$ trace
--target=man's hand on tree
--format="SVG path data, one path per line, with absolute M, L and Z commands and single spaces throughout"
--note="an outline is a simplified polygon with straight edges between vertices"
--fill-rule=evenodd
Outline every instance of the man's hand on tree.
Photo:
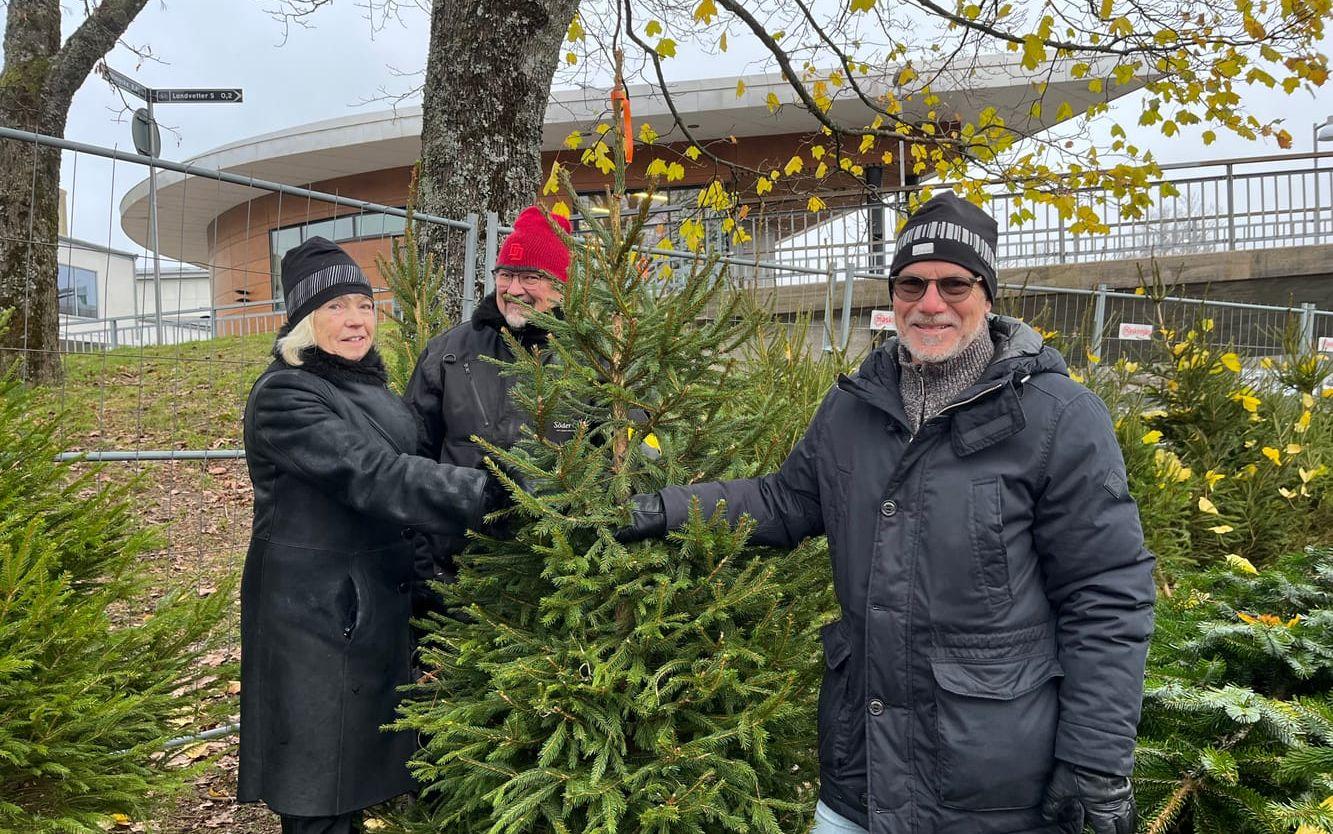
M 652 538 L 662 538 L 666 536 L 667 528 L 664 504 L 660 493 L 636 494 L 631 499 L 631 520 L 630 524 L 615 531 L 613 535 L 621 544 L 626 544 Z
M 1093 829 L 1094 834 L 1133 834 L 1137 825 L 1137 813 L 1131 782 L 1129 777 L 1098 772 L 1056 760 L 1054 770 L 1046 791 L 1042 809 L 1044 817 L 1050 822 L 1057 823 L 1062 834 L 1082 834 L 1085 824 Z

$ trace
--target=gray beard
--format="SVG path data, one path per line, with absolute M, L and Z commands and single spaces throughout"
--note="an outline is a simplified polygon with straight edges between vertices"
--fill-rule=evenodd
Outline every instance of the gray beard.
M 923 364 L 938 364 L 946 362 L 958 356 L 983 335 L 988 335 L 989 331 L 988 316 L 982 316 L 976 329 L 969 335 L 963 337 L 947 354 L 924 357 L 918 356 L 909 346 L 908 351 L 914 363 Z

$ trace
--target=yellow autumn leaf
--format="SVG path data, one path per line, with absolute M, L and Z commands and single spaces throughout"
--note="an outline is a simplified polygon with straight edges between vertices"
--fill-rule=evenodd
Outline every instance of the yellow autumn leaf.
M 1290 443 L 1284 448 L 1287 455 L 1295 455 L 1301 453 L 1303 447 L 1301 445 L 1294 443 Z
M 605 123 L 599 123 L 595 129 L 596 132 L 599 136 L 604 135 L 611 129 L 609 124 Z
M 119 827 L 128 827 L 131 823 L 131 818 L 122 813 L 113 813 L 110 818 L 114 824 Z
M 574 52 L 570 51 L 565 54 L 565 60 L 568 65 L 576 65 L 578 61 L 577 55 Z
M 576 130 L 571 132 L 565 139 L 563 143 L 564 147 L 571 150 L 579 148 L 582 143 L 582 133 Z
M 1312 414 L 1312 412 L 1307 409 L 1302 413 L 1300 417 L 1293 427 L 1297 433 L 1305 433 L 1308 429 L 1310 425 Z
M 558 176 L 560 169 L 559 163 L 553 163 L 550 173 L 543 186 L 542 193 L 544 195 L 553 194 L 559 190 L 559 181 Z
M 810 148 L 810 153 L 813 159 L 818 160 L 822 160 L 827 151 L 824 145 L 815 145 Z
M 807 212 L 814 213 L 827 209 L 827 206 L 821 198 L 817 196 L 813 196 L 809 198 L 807 205 Z
M 756 183 L 755 189 L 757 194 L 761 196 L 773 190 L 773 182 L 767 177 L 763 177 L 761 176 Z
M 1198 509 L 1202 512 L 1215 515 L 1219 515 L 1219 512 L 1215 504 L 1209 499 L 1207 497 L 1201 496 L 1198 500 Z
M 676 43 L 673 39 L 667 38 L 662 38 L 658 43 L 655 50 L 658 55 L 663 58 L 670 58 L 676 56 Z
M 576 14 L 569 25 L 567 32 L 567 40 L 570 42 L 580 41 L 584 39 L 585 35 L 579 16 Z
M 379 818 L 371 817 L 362 821 L 362 828 L 367 831 L 378 831 L 387 828 L 387 823 Z
M 693 19 L 706 25 L 711 23 L 712 19 L 717 16 L 717 9 L 713 0 L 702 0 L 695 9 L 693 15 Z
M 790 158 L 783 170 L 786 175 L 789 176 L 799 173 L 803 170 L 803 161 L 799 155 Z
M 853 12 L 868 12 L 874 8 L 877 0 L 851 0 L 849 8 Z
M 1235 528 L 1230 525 L 1223 524 L 1208 528 L 1210 532 L 1221 535 L 1232 532 Z
M 815 177 L 822 180 L 828 173 L 828 165 L 822 162 L 818 166 L 815 172 Z
M 555 203 L 550 210 L 551 214 L 561 216 L 570 219 L 571 213 L 569 206 L 562 200 Z
M 672 162 L 667 167 L 666 178 L 668 182 L 683 180 L 685 175 L 685 171 L 683 165 L 678 162 Z
M 645 28 L 645 36 L 650 38 L 662 32 L 663 30 L 662 24 L 656 20 L 650 20 Z
M 697 146 L 692 145 L 684 151 L 685 156 L 691 160 L 696 161 L 699 159 L 701 152 Z
M 736 92 L 735 94 L 737 98 L 742 98 L 746 90 L 746 86 L 743 80 L 738 80 L 736 87 Z
M 1259 398 L 1242 392 L 1234 392 L 1229 399 L 1240 403 L 1244 409 L 1252 414 L 1256 413 L 1261 402 Z
M 1281 464 L 1281 454 L 1278 449 L 1266 446 L 1261 448 L 1261 454 L 1268 459 L 1275 465 L 1280 466 Z
M 1259 572 L 1249 560 L 1235 553 L 1228 553 L 1224 558 L 1227 565 L 1241 572 L 1257 576 Z
M 1240 373 L 1242 368 L 1240 360 L 1237 354 L 1232 351 L 1221 356 L 1219 360 L 1224 367 L 1234 373 Z
M 1142 438 L 1142 442 L 1147 445 L 1152 445 L 1157 443 L 1162 439 L 1163 435 L 1161 431 L 1157 430 L 1151 430 L 1144 434 Z
M 769 92 L 766 97 L 766 104 L 769 111 L 773 112 L 779 109 L 781 105 L 781 103 L 777 95 L 773 92 Z
M 1208 470 L 1204 476 L 1206 482 L 1209 488 L 1213 486 L 1218 482 L 1226 478 L 1226 475 L 1213 470 Z
M 859 153 L 866 153 L 874 147 L 876 141 L 876 137 L 872 135 L 865 135 L 861 137 L 858 150 Z
M 641 125 L 638 133 L 640 141 L 646 144 L 652 144 L 657 140 L 658 135 L 649 122 L 644 121 Z

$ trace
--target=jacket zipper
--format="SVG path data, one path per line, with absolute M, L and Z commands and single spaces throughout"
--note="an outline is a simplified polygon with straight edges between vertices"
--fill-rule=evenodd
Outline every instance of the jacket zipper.
M 483 421 L 483 425 L 489 427 L 490 423 L 489 418 L 475 383 L 475 381 L 470 369 L 470 362 L 466 361 L 463 364 L 464 373 L 467 377 L 470 390 L 471 390 L 475 403 Z

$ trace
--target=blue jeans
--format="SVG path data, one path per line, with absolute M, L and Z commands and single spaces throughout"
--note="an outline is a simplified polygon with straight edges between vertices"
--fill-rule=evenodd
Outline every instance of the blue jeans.
M 838 814 L 821 801 L 817 802 L 815 813 L 815 822 L 811 834 L 868 834 L 867 830 Z

